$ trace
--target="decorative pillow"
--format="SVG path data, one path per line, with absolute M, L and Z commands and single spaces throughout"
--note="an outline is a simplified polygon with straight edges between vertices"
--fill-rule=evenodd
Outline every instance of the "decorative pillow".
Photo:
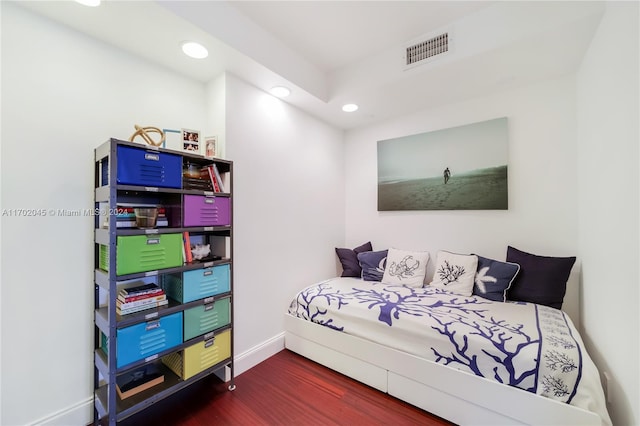
M 343 248 L 335 248 L 336 253 L 342 265 L 343 271 L 341 275 L 343 277 L 361 277 L 361 268 L 357 258 L 357 254 L 363 252 L 373 250 L 371 242 L 367 242 L 353 249 Z
M 478 263 L 473 290 L 473 294 L 494 301 L 505 302 L 507 291 L 512 284 L 520 269 L 520 265 L 516 263 L 503 262 L 487 258 L 477 255 Z
M 384 283 L 399 284 L 415 287 L 422 287 L 424 284 L 424 279 L 426 274 L 429 257 L 429 252 L 424 252 L 408 251 L 391 248 L 388 251 L 387 263 L 382 280 Z
M 557 257 L 541 256 L 521 251 L 508 245 L 507 256 L 507 261 L 519 264 L 521 269 L 512 286 L 507 292 L 507 300 L 530 302 L 561 309 L 566 289 L 566 284 L 575 261 L 577 257 Z
M 476 255 L 463 255 L 440 250 L 437 254 L 434 277 L 430 285 L 455 293 L 467 296 L 471 295 L 473 290 L 475 274 L 477 270 L 478 258 Z
M 381 251 L 372 251 L 362 252 L 357 255 L 362 271 L 362 279 L 366 281 L 381 281 L 383 277 L 384 272 L 387 259 L 388 250 Z

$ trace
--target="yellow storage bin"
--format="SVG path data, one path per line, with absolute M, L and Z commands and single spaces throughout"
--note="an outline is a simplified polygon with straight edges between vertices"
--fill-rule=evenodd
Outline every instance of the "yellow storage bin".
M 205 370 L 223 361 L 231 356 L 231 331 L 230 329 L 218 334 L 214 338 L 202 341 L 185 348 L 183 351 L 172 353 L 162 358 L 163 363 L 184 380 L 188 379 Z

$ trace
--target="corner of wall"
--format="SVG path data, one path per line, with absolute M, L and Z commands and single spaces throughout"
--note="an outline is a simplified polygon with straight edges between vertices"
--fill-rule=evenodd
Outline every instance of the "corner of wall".
M 640 322 L 637 307 L 639 297 L 637 269 L 615 266 L 636 264 L 639 256 L 638 223 L 639 201 L 638 148 L 639 126 L 639 66 L 639 10 L 637 2 L 606 2 L 605 13 L 578 70 L 576 81 L 578 153 L 578 225 L 579 255 L 583 261 L 582 276 L 583 339 L 594 362 L 602 373 L 608 372 L 609 413 L 614 424 L 638 424 L 640 416 L 637 403 L 639 396 L 638 365 L 638 334 L 627 331 L 637 329 Z M 619 174 L 613 179 L 607 179 L 606 174 L 613 171 Z M 627 330 L 620 330 L 620 324 L 624 324 Z M 625 350 L 619 350 L 623 340 Z
M 226 83 L 227 76 L 224 72 L 219 75 L 208 82 L 205 89 L 206 115 L 206 129 L 205 136 L 215 136 L 217 139 L 217 144 L 215 156 L 221 158 L 225 158 L 226 152 Z

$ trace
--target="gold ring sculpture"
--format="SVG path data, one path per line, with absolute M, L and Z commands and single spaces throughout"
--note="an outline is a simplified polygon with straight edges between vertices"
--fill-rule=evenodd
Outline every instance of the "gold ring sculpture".
M 129 141 L 133 142 L 135 137 L 139 137 L 143 138 L 146 143 L 156 147 L 160 146 L 164 143 L 165 139 L 165 134 L 160 128 L 150 126 L 142 127 L 136 124 L 135 126 L 136 132 L 129 137 Z M 150 135 L 150 133 L 158 133 L 160 136 L 160 141 L 154 141 Z

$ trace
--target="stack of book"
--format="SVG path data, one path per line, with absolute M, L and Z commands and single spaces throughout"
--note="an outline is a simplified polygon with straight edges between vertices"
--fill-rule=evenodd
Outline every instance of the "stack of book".
M 196 178 L 192 177 L 188 177 L 184 176 L 183 179 L 183 188 L 186 189 L 208 191 L 213 191 L 212 184 L 207 175 L 206 179 L 200 177 Z
M 151 206 L 143 205 L 129 206 L 131 205 L 118 205 L 116 219 L 117 228 L 134 228 L 137 226 L 136 222 L 136 218 L 134 210 L 135 207 L 156 207 L 155 205 Z M 157 206 L 158 210 L 156 225 L 156 227 L 168 227 L 168 221 L 165 208 L 161 206 Z
M 213 187 L 208 175 L 203 175 L 201 172 L 201 166 L 196 163 L 185 163 L 183 171 L 183 189 L 196 190 L 208 191 L 209 192 L 213 191 Z
M 146 284 L 138 286 L 120 290 L 116 302 L 116 310 L 118 315 L 125 315 L 138 312 L 144 310 L 154 308 L 169 304 L 164 290 L 155 284 Z

